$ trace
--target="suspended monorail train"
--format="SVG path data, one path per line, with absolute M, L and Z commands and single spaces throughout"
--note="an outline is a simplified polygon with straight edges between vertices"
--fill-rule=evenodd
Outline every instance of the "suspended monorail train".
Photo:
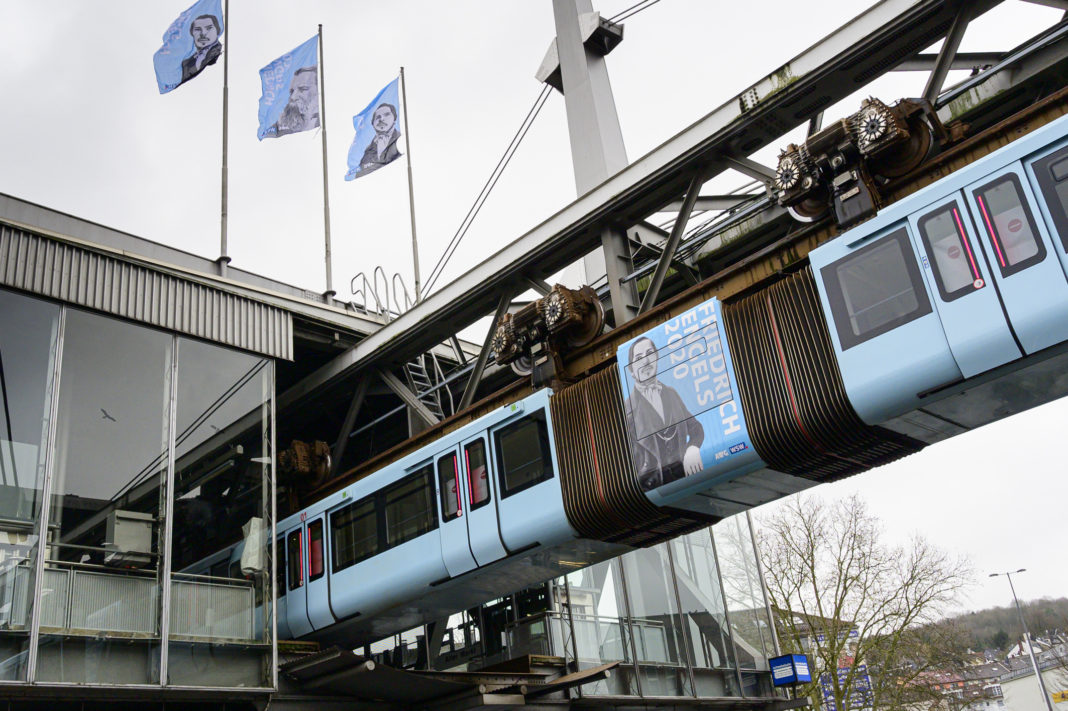
M 810 253 L 806 264 L 765 289 L 726 304 L 713 299 L 677 315 L 618 348 L 616 364 L 558 391 L 542 390 L 478 419 L 279 522 L 277 529 L 278 636 L 342 641 L 350 647 L 438 619 L 523 587 L 671 537 L 794 492 L 896 460 L 932 443 L 1068 393 L 1068 117 L 1063 117 L 899 201 Z

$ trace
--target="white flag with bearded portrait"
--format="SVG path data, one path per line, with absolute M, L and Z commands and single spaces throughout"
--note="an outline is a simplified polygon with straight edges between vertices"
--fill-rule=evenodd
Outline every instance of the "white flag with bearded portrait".
M 275 60 L 260 70 L 262 93 L 259 103 L 259 126 L 257 136 L 261 140 L 267 137 L 277 137 L 314 129 L 320 126 L 318 67 L 318 34 Z

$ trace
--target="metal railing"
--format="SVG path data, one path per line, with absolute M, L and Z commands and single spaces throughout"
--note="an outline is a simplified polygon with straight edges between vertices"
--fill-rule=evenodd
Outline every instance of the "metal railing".
M 104 567 L 65 562 L 49 562 L 43 573 L 40 624 L 43 632 L 79 635 L 158 638 L 159 583 L 154 571 L 132 571 L 114 572 Z M 171 639 L 209 640 L 256 641 L 253 583 L 246 581 L 175 574 L 172 580 L 171 617 Z M 0 629 L 28 629 L 31 568 L 24 562 L 0 572 Z

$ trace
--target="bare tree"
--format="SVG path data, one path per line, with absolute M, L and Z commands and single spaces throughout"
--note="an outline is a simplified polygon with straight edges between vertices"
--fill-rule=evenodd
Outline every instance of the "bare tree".
M 814 707 L 821 707 L 825 692 L 838 711 L 864 707 L 879 709 L 932 706 L 943 699 L 933 687 L 933 671 L 944 669 L 957 646 L 953 625 L 933 625 L 957 602 L 957 596 L 973 577 L 968 561 L 950 556 L 918 536 L 901 548 L 883 542 L 881 524 L 856 496 L 829 504 L 815 497 L 797 496 L 771 514 L 761 518 L 759 544 L 769 597 L 775 610 L 783 651 L 808 654 L 814 681 L 799 692 L 810 697 Z M 823 673 L 825 690 L 818 680 Z

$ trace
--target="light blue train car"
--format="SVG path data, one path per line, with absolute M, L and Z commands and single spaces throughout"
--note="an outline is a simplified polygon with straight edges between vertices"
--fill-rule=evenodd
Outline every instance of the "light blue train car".
M 817 249 L 773 284 L 723 304 L 714 297 L 670 318 L 619 346 L 615 362 L 556 392 L 542 390 L 467 424 L 288 517 L 277 525 L 277 589 L 280 636 L 343 642 L 350 648 L 454 613 L 643 545 L 647 546 L 813 485 L 861 472 L 918 451 L 921 447 L 1068 393 L 1068 123 L 1065 116 L 911 195 Z

